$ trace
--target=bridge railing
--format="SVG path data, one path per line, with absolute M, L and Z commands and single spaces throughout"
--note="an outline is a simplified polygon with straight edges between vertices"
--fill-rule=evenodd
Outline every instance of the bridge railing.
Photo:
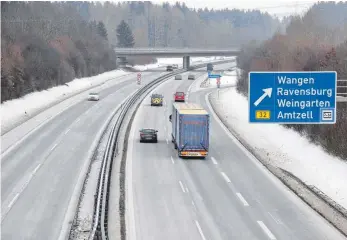
M 338 79 L 337 82 L 337 96 L 347 97 L 347 80 L 342 79 Z
M 184 48 L 114 48 L 115 52 L 119 54 L 123 54 L 142 53 L 154 53 L 152 54 L 159 53 L 212 53 L 210 54 L 217 53 L 238 53 L 240 49 L 204 49 Z

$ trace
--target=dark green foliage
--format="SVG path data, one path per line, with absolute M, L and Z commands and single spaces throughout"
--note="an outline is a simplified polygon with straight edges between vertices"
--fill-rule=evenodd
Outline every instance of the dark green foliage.
M 98 34 L 106 40 L 108 39 L 107 36 L 108 36 L 107 31 L 103 22 L 101 21 L 100 20 L 97 27 L 98 31 Z
M 134 43 L 134 38 L 131 30 L 128 24 L 127 24 L 123 19 L 116 29 L 118 42 L 117 46 L 125 48 L 130 47 L 130 48 L 134 46 L 135 42 Z

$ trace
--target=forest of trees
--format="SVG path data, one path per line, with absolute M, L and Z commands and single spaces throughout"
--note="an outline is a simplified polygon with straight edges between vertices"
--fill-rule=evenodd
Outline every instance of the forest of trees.
M 288 26 L 284 34 L 278 34 L 261 44 L 251 43 L 244 46 L 241 54 L 238 58 L 238 67 L 243 70 L 237 84 L 238 89 L 242 94 L 247 94 L 248 88 L 248 73 L 251 71 L 320 71 L 324 70 L 337 71 L 338 79 L 347 79 L 347 3 L 342 3 L 326 2 L 316 4 L 302 17 L 293 18 Z M 347 103 L 343 102 L 337 104 L 337 123 L 334 125 L 284 125 L 308 136 L 311 140 L 319 143 L 333 154 L 347 159 Z
M 241 44 L 253 40 L 263 41 L 273 36 L 276 31 L 281 29 L 281 24 L 279 20 L 259 11 L 223 10 L 195 9 L 190 9 L 183 3 L 178 3 L 171 5 L 164 3 L 161 5 L 157 5 L 150 2 L 120 2 L 116 3 L 108 2 L 103 3 L 98 2 L 88 5 L 91 18 L 104 22 L 109 34 L 109 39 L 112 44 L 117 45 L 117 35 L 115 27 L 123 20 L 128 23 L 134 34 L 135 42 L 135 47 L 217 47 L 221 48 L 228 47 L 237 47 Z
M 177 3 L 173 6 L 166 3 L 156 5 L 149 2 L 57 2 L 1 2 L 1 102 L 20 97 L 30 92 L 44 90 L 54 86 L 65 84 L 75 78 L 91 76 L 116 68 L 116 57 L 113 50 L 113 46 L 126 45 L 118 43 L 117 28 L 123 20 L 129 27 L 133 35 L 135 47 L 217 47 L 221 48 L 237 46 L 250 40 L 262 41 L 273 36 L 274 32 L 282 28 L 279 20 L 259 11 L 222 10 L 216 11 L 205 9 L 196 10 L 187 8 L 184 3 Z M 148 58 L 137 58 L 135 64 L 146 63 L 154 59 Z
M 90 21 L 78 13 L 78 4 L 74 3 L 50 2 L 1 2 L 1 102 L 11 99 L 20 97 L 30 92 L 43 90 L 55 86 L 64 84 L 76 78 L 91 76 L 116 68 L 116 57 L 107 39 L 106 28 L 102 22 Z

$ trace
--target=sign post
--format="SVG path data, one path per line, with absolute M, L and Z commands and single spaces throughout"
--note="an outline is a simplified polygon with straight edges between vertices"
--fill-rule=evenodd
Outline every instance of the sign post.
M 141 83 L 141 73 L 138 73 L 137 76 L 137 84 L 140 85 Z
M 217 88 L 220 88 L 220 78 L 217 78 L 216 84 L 217 82 Z
M 292 124 L 336 124 L 336 100 L 337 78 L 337 73 L 333 71 L 328 72 L 249 72 L 249 90 L 248 94 L 249 104 L 249 123 L 269 123 Z

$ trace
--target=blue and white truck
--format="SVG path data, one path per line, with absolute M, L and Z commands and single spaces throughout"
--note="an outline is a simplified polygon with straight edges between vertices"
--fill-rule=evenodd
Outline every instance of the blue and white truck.
M 172 115 L 170 115 L 170 120 L 172 123 L 172 141 L 174 145 L 178 152 L 178 157 L 197 157 L 204 158 L 208 155 L 209 147 L 209 130 L 210 118 L 209 113 L 198 104 L 190 103 L 173 103 Z

